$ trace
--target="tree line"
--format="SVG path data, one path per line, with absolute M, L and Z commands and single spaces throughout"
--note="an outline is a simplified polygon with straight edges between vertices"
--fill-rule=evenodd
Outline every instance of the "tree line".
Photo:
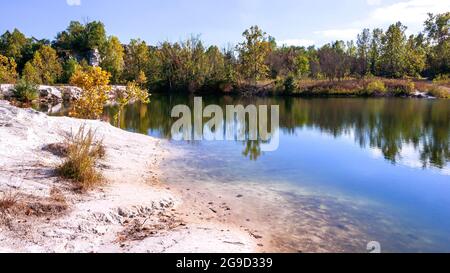
M 110 83 L 117 84 L 134 82 L 153 91 L 206 91 L 211 90 L 230 91 L 242 85 L 255 85 L 269 81 L 282 81 L 287 89 L 292 81 L 302 79 L 317 79 L 340 80 L 346 78 L 363 78 L 369 76 L 376 76 L 390 78 L 447 78 L 450 73 L 450 11 L 442 14 L 430 14 L 424 25 L 424 30 L 416 35 L 406 36 L 406 26 L 399 22 L 390 25 L 386 31 L 378 28 L 372 30 L 364 29 L 357 37 L 356 41 L 335 41 L 320 47 L 311 46 L 307 47 L 278 45 L 275 39 L 256 26 L 251 27 L 243 33 L 243 41 L 237 45 L 224 48 L 213 46 L 206 47 L 199 37 L 194 36 L 180 42 L 163 42 L 156 46 L 152 46 L 139 39 L 133 39 L 125 46 L 116 36 L 107 36 L 103 23 L 96 21 L 84 24 L 74 21 L 51 41 L 27 37 L 17 29 L 5 32 L 0 38 L 0 83 L 13 83 L 20 79 L 39 84 L 67 84 L 78 69 L 96 65 L 110 74 Z M 92 56 L 98 53 L 98 63 L 92 63 Z

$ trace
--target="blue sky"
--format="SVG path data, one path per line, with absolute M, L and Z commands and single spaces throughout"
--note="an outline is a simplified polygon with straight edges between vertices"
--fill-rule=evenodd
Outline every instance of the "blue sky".
M 441 13 L 450 10 L 450 0 L 342 0 L 338 1 L 326 0 L 167 0 L 41 0 L 0 0 L 3 12 L 0 18 L 0 33 L 17 27 L 27 35 L 42 38 L 53 39 L 57 32 L 65 29 L 71 20 L 87 21 L 100 20 L 105 23 L 109 35 L 116 35 L 124 42 L 128 42 L 130 38 L 141 38 L 152 44 L 162 41 L 177 41 L 193 34 L 200 34 L 205 43 L 225 46 L 230 42 L 234 44 L 240 41 L 242 31 L 255 23 L 269 34 L 275 37 L 279 43 L 303 45 L 315 44 L 320 45 L 336 39 L 355 39 L 357 33 L 364 27 L 381 27 L 386 28 L 388 24 L 399 20 L 409 26 L 409 32 L 416 33 L 421 30 L 427 12 Z

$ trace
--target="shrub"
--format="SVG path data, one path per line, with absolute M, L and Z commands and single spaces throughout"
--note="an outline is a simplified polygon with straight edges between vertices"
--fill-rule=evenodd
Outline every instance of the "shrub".
M 433 83 L 438 84 L 445 84 L 450 83 L 450 75 L 448 74 L 441 74 L 437 75 L 433 80 Z
M 415 84 L 411 81 L 394 80 L 390 80 L 385 83 L 387 87 L 387 88 L 393 95 L 400 96 L 407 96 L 411 94 L 414 90 L 415 88 Z
M 103 112 L 103 108 L 107 101 L 109 92 L 112 88 L 108 85 L 111 74 L 98 67 L 89 67 L 84 69 L 80 68 L 74 73 L 70 81 L 70 83 L 79 87 L 84 90 L 81 96 L 75 103 L 73 109 L 70 113 L 71 116 L 79 118 L 96 119 L 100 117 Z
M 66 61 L 65 61 L 62 67 L 63 71 L 62 73 L 61 80 L 64 83 L 68 83 L 73 75 L 77 70 L 79 66 L 79 65 L 76 59 L 72 58 L 70 58 Z
M 448 99 L 450 98 L 450 90 L 445 89 L 447 88 L 437 86 L 433 86 L 428 90 L 428 94 L 432 96 L 437 98 Z
M 378 94 L 382 94 L 386 93 L 387 90 L 385 85 L 383 81 L 379 80 L 374 80 L 370 82 L 369 82 L 366 87 L 365 90 L 366 94 L 371 95 L 374 93 Z
M 148 104 L 150 102 L 149 95 L 148 91 L 140 87 L 136 82 L 133 81 L 128 83 L 126 89 L 116 89 L 114 94 L 115 100 L 119 107 L 119 111 L 117 113 L 114 118 L 119 127 L 120 118 L 122 114 L 124 107 L 129 103 L 138 101 L 144 104 Z
M 98 184 L 102 181 L 102 176 L 95 168 L 96 162 L 105 156 L 105 150 L 102 141 L 96 142 L 95 139 L 95 133 L 92 129 L 86 130 L 85 125 L 82 125 L 76 134 L 71 133 L 66 140 L 67 151 L 67 155 L 64 161 L 57 169 L 57 173 L 62 177 L 72 180 L 77 183 L 81 190 L 87 190 Z
M 273 85 L 272 95 L 273 94 L 275 94 L 283 92 L 285 88 L 284 84 L 284 80 L 282 78 L 278 77 L 274 80 Z
M 293 76 L 291 75 L 288 75 L 284 81 L 284 91 L 286 94 L 290 94 L 294 92 L 295 90 L 295 81 Z
M 15 86 L 12 90 L 14 96 L 16 100 L 26 103 L 31 102 L 37 99 L 39 96 L 38 86 L 35 84 L 31 82 L 24 79 L 21 79 Z

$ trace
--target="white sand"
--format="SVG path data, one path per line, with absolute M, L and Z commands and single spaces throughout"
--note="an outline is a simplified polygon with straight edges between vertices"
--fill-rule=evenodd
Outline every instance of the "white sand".
M 159 162 L 163 159 L 167 160 L 180 155 L 176 150 L 168 150 L 161 145 L 161 141 L 147 136 L 126 132 L 103 122 L 80 120 L 64 117 L 51 117 L 30 109 L 20 109 L 10 105 L 5 101 L 0 101 L 0 198 L 6 194 L 19 194 L 19 200 L 33 198 L 48 199 L 52 188 L 57 188 L 62 192 L 68 202 L 68 210 L 56 215 L 37 216 L 15 215 L 6 215 L 10 221 L 8 225 L 0 224 L 0 252 L 252 252 L 256 250 L 256 241 L 245 231 L 222 223 L 190 221 L 179 214 L 176 209 L 184 204 L 181 199 L 158 182 L 158 177 L 168 171 L 159 166 Z M 46 145 L 63 142 L 63 135 L 77 130 L 83 124 L 95 129 L 98 137 L 103 139 L 106 150 L 106 158 L 99 163 L 99 168 L 106 179 L 106 184 L 85 194 L 74 193 L 72 183 L 57 177 L 54 173 L 55 168 L 63 159 L 43 149 Z

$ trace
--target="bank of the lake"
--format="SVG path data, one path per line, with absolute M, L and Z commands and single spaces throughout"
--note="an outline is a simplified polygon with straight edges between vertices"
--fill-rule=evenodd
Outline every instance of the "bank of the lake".
M 194 94 L 199 96 L 206 95 L 213 95 L 220 96 L 227 95 L 253 97 L 275 96 L 290 97 L 385 97 L 404 97 L 429 99 L 437 98 L 442 99 L 446 99 L 450 98 L 450 83 L 447 81 L 434 83 L 431 81 L 419 79 L 398 79 L 376 78 L 363 78 L 360 79 L 326 80 L 306 79 L 294 81 L 288 86 L 285 79 L 271 80 L 258 83 L 238 83 L 221 87 L 216 87 L 209 89 L 204 89 L 193 92 L 186 90 L 180 90 L 172 94 L 179 95 Z M 38 85 L 38 99 L 34 100 L 34 104 L 46 105 L 55 112 L 63 105 L 78 99 L 81 95 L 83 90 L 76 86 L 64 85 L 57 85 L 53 86 L 43 85 Z M 14 84 L 0 84 L 0 99 L 15 101 L 13 90 L 15 86 Z M 127 86 L 119 85 L 112 85 L 109 95 L 109 100 L 114 102 L 114 94 L 125 89 Z M 165 95 L 171 95 L 165 90 L 156 90 L 150 90 L 151 93 Z
M 261 142 L 211 142 L 207 141 L 179 142 L 170 141 L 170 130 L 174 120 L 170 114 L 174 105 L 183 104 L 193 107 L 194 96 L 163 96 L 154 94 L 150 105 L 132 104 L 125 108 L 117 124 L 114 118 L 118 106 L 108 105 L 102 119 L 133 133 L 141 133 L 146 141 L 155 140 L 144 135 L 158 138 L 162 147 L 168 151 L 167 156 L 159 156 L 147 148 L 147 143 L 135 142 L 135 134 L 125 134 L 131 141 L 114 144 L 109 152 L 122 159 L 115 164 L 123 164 L 135 154 L 148 158 L 166 159 L 159 162 L 159 188 L 184 203 L 175 207 L 175 218 L 170 217 L 171 207 L 164 209 L 170 215 L 163 221 L 182 218 L 190 227 L 194 226 L 184 238 L 184 242 L 160 251 L 174 251 L 183 245 L 187 251 L 200 249 L 196 243 L 208 232 L 215 234 L 236 234 L 217 240 L 219 246 L 246 251 L 251 244 L 253 251 L 309 252 L 366 252 L 368 241 L 380 241 L 383 251 L 406 252 L 448 251 L 450 204 L 448 198 L 450 188 L 448 184 L 450 120 L 448 100 L 426 100 L 402 98 L 317 98 L 273 97 L 203 96 L 204 105 L 215 104 L 220 106 L 241 104 L 280 105 L 280 148 L 274 152 L 261 152 Z M 168 245 L 174 233 L 163 228 L 164 234 L 138 241 L 111 251 L 148 251 L 155 239 Z M 142 197 L 134 198 L 135 189 L 145 193 L 140 185 L 123 180 L 126 184 L 114 183 L 109 186 L 118 190 L 117 196 L 125 194 L 132 207 L 145 202 Z M 113 198 L 107 191 L 105 196 L 114 212 L 118 198 Z M 127 230 L 138 236 L 147 235 L 132 225 Z M 101 171 L 108 173 L 116 169 L 105 163 Z M 141 165 L 138 169 L 128 170 L 135 175 L 147 169 Z M 106 238 L 94 232 L 90 238 Z M 114 128 L 114 133 L 105 133 L 114 137 L 120 130 Z M 139 165 L 140 159 L 136 158 L 130 165 Z M 124 228 L 120 223 L 113 232 Z M 122 179 L 112 175 L 113 181 Z M 65 115 L 63 110 L 54 114 Z M 127 171 L 119 168 L 118 173 Z M 29 153 L 36 155 L 36 149 Z
M 100 121 L 81 120 L 65 117 L 51 117 L 33 110 L 16 108 L 5 101 L 0 102 L 0 252 L 251 252 L 264 250 L 248 232 L 239 227 L 214 221 L 201 219 L 187 215 L 187 211 L 191 211 L 183 197 L 160 182 L 160 176 L 172 170 L 160 166 L 161 161 L 175 159 L 181 155 L 180 151 L 166 145 L 164 140 L 159 140 L 149 136 L 127 132 Z M 105 183 L 98 188 L 83 194 L 76 192 L 72 182 L 59 178 L 55 173 L 55 168 L 62 160 L 61 155 L 51 147 L 64 141 L 64 136 L 77 130 L 83 124 L 95 131 L 98 138 L 103 140 L 106 151 L 106 156 L 97 167 L 105 178 Z
M 202 89 L 192 92 L 188 90 L 180 90 L 172 93 L 183 95 L 189 94 L 204 95 L 230 95 L 252 97 L 276 96 L 289 97 L 376 97 L 395 97 L 426 98 L 424 99 L 435 98 L 446 99 L 450 98 L 450 82 L 446 81 L 439 82 L 435 82 L 424 79 L 394 79 L 377 77 L 356 79 L 352 78 L 348 79 L 324 80 L 312 79 L 294 79 L 290 80 L 282 78 L 274 80 L 267 80 L 256 83 L 246 82 L 241 82 L 231 85 L 217 86 Z M 167 90 L 160 90 L 156 89 L 151 92 L 159 94 L 168 94 Z

